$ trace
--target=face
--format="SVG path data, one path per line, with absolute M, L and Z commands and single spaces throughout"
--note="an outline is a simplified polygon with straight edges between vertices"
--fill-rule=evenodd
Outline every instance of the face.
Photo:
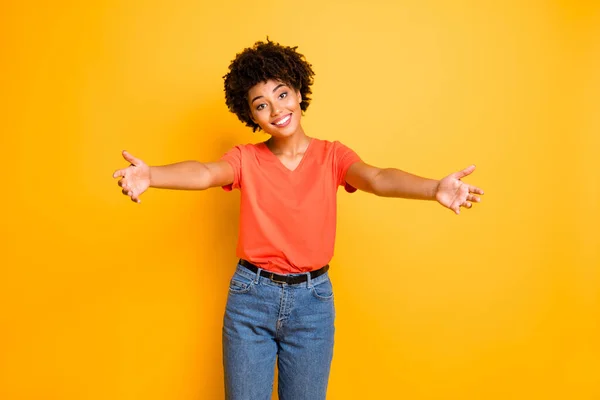
M 301 114 L 301 93 L 288 86 L 281 81 L 273 80 L 269 80 L 257 84 L 248 91 L 248 99 L 252 120 L 259 125 L 262 130 L 266 133 L 276 137 L 285 137 L 290 136 L 297 132 L 301 128 L 300 124 Z

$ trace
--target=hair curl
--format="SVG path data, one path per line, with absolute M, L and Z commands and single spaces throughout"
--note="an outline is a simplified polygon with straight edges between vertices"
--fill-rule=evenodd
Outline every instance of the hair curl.
M 301 93 L 301 101 L 300 106 L 302 111 L 306 111 L 310 103 L 311 86 L 313 82 L 314 72 L 304 56 L 296 51 L 297 47 L 282 46 L 278 43 L 270 41 L 267 37 L 267 42 L 257 41 L 253 47 L 247 48 L 237 55 L 229 66 L 229 71 L 224 77 L 224 84 L 226 104 L 229 110 L 236 115 L 243 123 L 252 128 L 254 132 L 261 129 L 252 119 L 247 97 L 249 91 L 254 85 L 272 79 L 279 80 Z

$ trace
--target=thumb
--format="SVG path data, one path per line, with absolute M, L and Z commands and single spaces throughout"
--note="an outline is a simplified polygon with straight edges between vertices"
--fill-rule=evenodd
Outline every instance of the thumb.
M 475 165 L 472 165 L 464 169 L 453 174 L 452 175 L 453 177 L 457 179 L 461 179 L 471 174 L 475 169 Z
M 122 154 L 125 160 L 126 160 L 132 164 L 132 165 L 136 166 L 142 163 L 142 161 L 129 153 L 125 150 L 123 150 Z

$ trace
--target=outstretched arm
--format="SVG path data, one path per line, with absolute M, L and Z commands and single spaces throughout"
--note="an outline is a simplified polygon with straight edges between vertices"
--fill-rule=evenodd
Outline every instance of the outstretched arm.
M 225 161 L 221 161 L 209 163 L 203 163 L 196 161 L 187 161 L 161 166 L 149 166 L 144 162 L 123 150 L 123 157 L 131 164 L 126 168 L 118 170 L 113 173 L 113 178 L 122 177 L 117 184 L 122 187 L 123 194 L 131 197 L 132 201 L 139 203 L 139 198 L 149 187 L 170 189 L 191 190 L 200 190 L 227 185 L 233 182 L 234 174 L 232 167 Z
M 453 210 L 456 214 L 460 214 L 460 207 L 471 208 L 473 202 L 481 202 L 479 195 L 483 195 L 483 190 L 474 186 L 465 183 L 460 180 L 470 174 L 476 169 L 474 165 L 449 175 L 441 180 L 437 180 L 420 177 L 394 168 L 381 169 L 362 162 L 356 162 L 349 167 L 346 176 L 346 182 L 360 190 L 384 197 L 392 197 L 427 200 L 436 200 L 443 206 Z

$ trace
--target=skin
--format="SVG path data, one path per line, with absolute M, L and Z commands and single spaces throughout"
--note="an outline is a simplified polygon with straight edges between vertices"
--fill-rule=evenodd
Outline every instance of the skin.
M 288 169 L 294 170 L 300 162 L 310 142 L 311 138 L 306 135 L 301 125 L 301 117 L 302 111 L 300 105 L 302 100 L 300 92 L 279 81 L 271 80 L 256 85 L 249 90 L 248 96 L 249 107 L 252 120 L 260 126 L 263 131 L 271 136 L 266 142 L 267 146 L 281 161 Z M 274 123 L 290 116 L 290 123 L 284 127 L 279 127 Z
M 476 169 L 473 165 L 438 180 L 423 178 L 395 168 L 379 168 L 363 162 L 356 162 L 349 167 L 346 176 L 346 181 L 357 189 L 383 197 L 392 197 L 427 200 L 434 200 L 459 215 L 461 207 L 470 209 L 473 204 L 481 201 L 482 189 L 462 182 L 463 178 L 471 174 Z M 249 90 L 247 97 L 251 118 L 263 131 L 271 136 L 266 142 L 267 146 L 289 170 L 293 170 L 298 166 L 311 140 L 305 133 L 301 125 L 301 92 L 277 80 L 269 80 L 257 84 Z M 195 161 L 189 161 L 161 166 L 149 166 L 141 160 L 124 151 L 123 156 L 131 165 L 114 172 L 113 177 L 120 178 L 118 183 L 123 193 L 136 203 L 140 203 L 140 196 L 150 187 L 189 190 L 202 190 L 212 187 L 219 187 L 232 183 L 234 178 L 231 166 L 225 161 L 202 163 Z M 291 121 L 285 126 L 277 126 L 275 123 L 289 116 Z

